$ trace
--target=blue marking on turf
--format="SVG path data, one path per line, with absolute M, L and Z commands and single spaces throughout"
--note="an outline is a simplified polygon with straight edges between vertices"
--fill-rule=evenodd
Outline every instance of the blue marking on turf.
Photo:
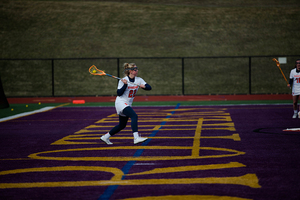
M 113 194 L 116 189 L 117 189 L 119 185 L 111 185 L 113 186 L 108 186 L 108 187 L 104 192 L 98 199 L 99 200 L 105 200 L 110 199 L 110 198 Z M 128 161 L 124 167 L 123 166 L 122 170 L 124 174 L 121 180 L 124 180 L 126 176 L 131 168 L 136 162 L 136 161 L 132 160 L 134 161 Z M 154 131 L 148 136 L 153 137 L 159 132 L 159 131 L 162 127 L 164 125 L 168 122 L 166 121 L 162 121 L 160 125 L 161 127 L 157 130 Z M 143 153 L 144 149 L 138 149 L 133 156 L 134 157 L 139 157 Z M 151 139 L 146 140 L 148 141 L 143 142 L 141 146 L 147 146 Z M 180 105 L 180 103 L 179 102 L 175 108 L 176 109 L 178 109 Z M 172 116 L 175 112 L 175 110 L 171 112 Z M 171 117 L 171 115 L 170 115 L 165 118 L 167 119 Z
M 110 198 L 114 192 L 118 187 L 120 185 L 112 185 L 111 187 L 110 185 L 98 199 L 99 200 L 106 200 Z

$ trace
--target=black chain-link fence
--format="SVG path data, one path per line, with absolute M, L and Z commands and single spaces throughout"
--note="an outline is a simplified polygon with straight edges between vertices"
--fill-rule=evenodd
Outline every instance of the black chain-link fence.
M 116 95 L 117 80 L 106 76 L 101 77 L 92 75 L 87 71 L 91 65 L 95 65 L 100 69 L 108 73 L 116 76 L 123 77 L 123 62 L 136 63 L 139 69 L 139 75 L 154 88 L 150 91 L 139 90 L 138 95 L 196 95 L 219 94 L 252 94 L 291 93 L 280 71 L 272 59 L 280 57 L 286 59 L 286 63 L 281 63 L 281 68 L 288 80 L 290 71 L 295 67 L 295 60 L 300 58 L 300 55 L 289 55 L 279 56 L 247 56 L 225 57 L 167 57 L 111 58 L 79 58 L 57 59 L 4 59 L 0 60 L 0 74 L 2 81 L 4 91 L 7 97 L 80 96 L 105 96 Z

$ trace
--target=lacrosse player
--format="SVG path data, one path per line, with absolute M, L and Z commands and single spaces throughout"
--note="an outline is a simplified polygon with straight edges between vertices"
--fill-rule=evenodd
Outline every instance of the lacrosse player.
M 290 80 L 288 85 L 286 86 L 291 87 L 292 87 L 293 105 L 294 113 L 292 117 L 293 118 L 300 118 L 300 110 L 298 113 L 298 107 L 297 105 L 300 93 L 300 59 L 297 59 L 295 64 L 295 68 L 291 70 L 290 75 Z
M 145 141 L 149 138 L 141 137 L 138 133 L 138 117 L 134 110 L 133 110 L 131 106 L 137 92 L 140 87 L 145 90 L 151 90 L 151 86 L 145 82 L 141 77 L 137 77 L 138 73 L 138 69 L 135 63 L 124 63 L 123 68 L 124 66 L 124 72 L 126 76 L 119 81 L 117 91 L 117 97 L 115 101 L 115 106 L 117 113 L 119 116 L 119 124 L 113 128 L 107 133 L 101 137 L 102 141 L 109 145 L 114 144 L 108 139 L 112 136 L 120 131 L 126 127 L 128 119 L 131 118 L 131 127 L 133 132 L 134 140 L 134 145 Z

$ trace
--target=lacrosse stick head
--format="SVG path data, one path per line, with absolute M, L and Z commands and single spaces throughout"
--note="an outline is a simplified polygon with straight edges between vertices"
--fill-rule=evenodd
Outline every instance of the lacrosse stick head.
M 275 58 L 271 59 L 276 62 L 277 66 L 281 66 L 280 65 L 279 61 Z
M 274 58 L 272 60 L 276 62 L 277 66 L 279 69 L 287 84 L 289 84 L 280 66 L 280 64 L 278 60 Z
M 100 70 L 94 65 L 93 65 L 89 68 L 89 72 L 93 75 L 99 75 L 102 76 L 107 74 L 104 72 L 105 71 Z

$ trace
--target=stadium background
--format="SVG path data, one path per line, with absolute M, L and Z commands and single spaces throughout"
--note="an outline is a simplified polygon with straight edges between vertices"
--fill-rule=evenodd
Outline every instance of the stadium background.
M 101 78 L 91 76 L 87 70 L 93 64 L 110 74 L 122 76 L 122 63 L 127 62 L 135 62 L 140 68 L 140 75 L 155 88 L 146 95 L 198 95 L 219 94 L 290 94 L 282 75 L 271 58 L 286 57 L 288 63 L 280 65 L 287 77 L 294 64 L 295 59 L 299 58 L 299 2 L 295 0 L 283 1 L 268 0 L 264 1 L 190 1 L 49 1 L 12 1 L 1 1 L 2 20 L 0 73 L 4 91 L 8 97 L 72 96 L 108 96 L 115 95 L 116 80 L 107 77 Z M 141 90 L 138 95 L 145 95 Z

